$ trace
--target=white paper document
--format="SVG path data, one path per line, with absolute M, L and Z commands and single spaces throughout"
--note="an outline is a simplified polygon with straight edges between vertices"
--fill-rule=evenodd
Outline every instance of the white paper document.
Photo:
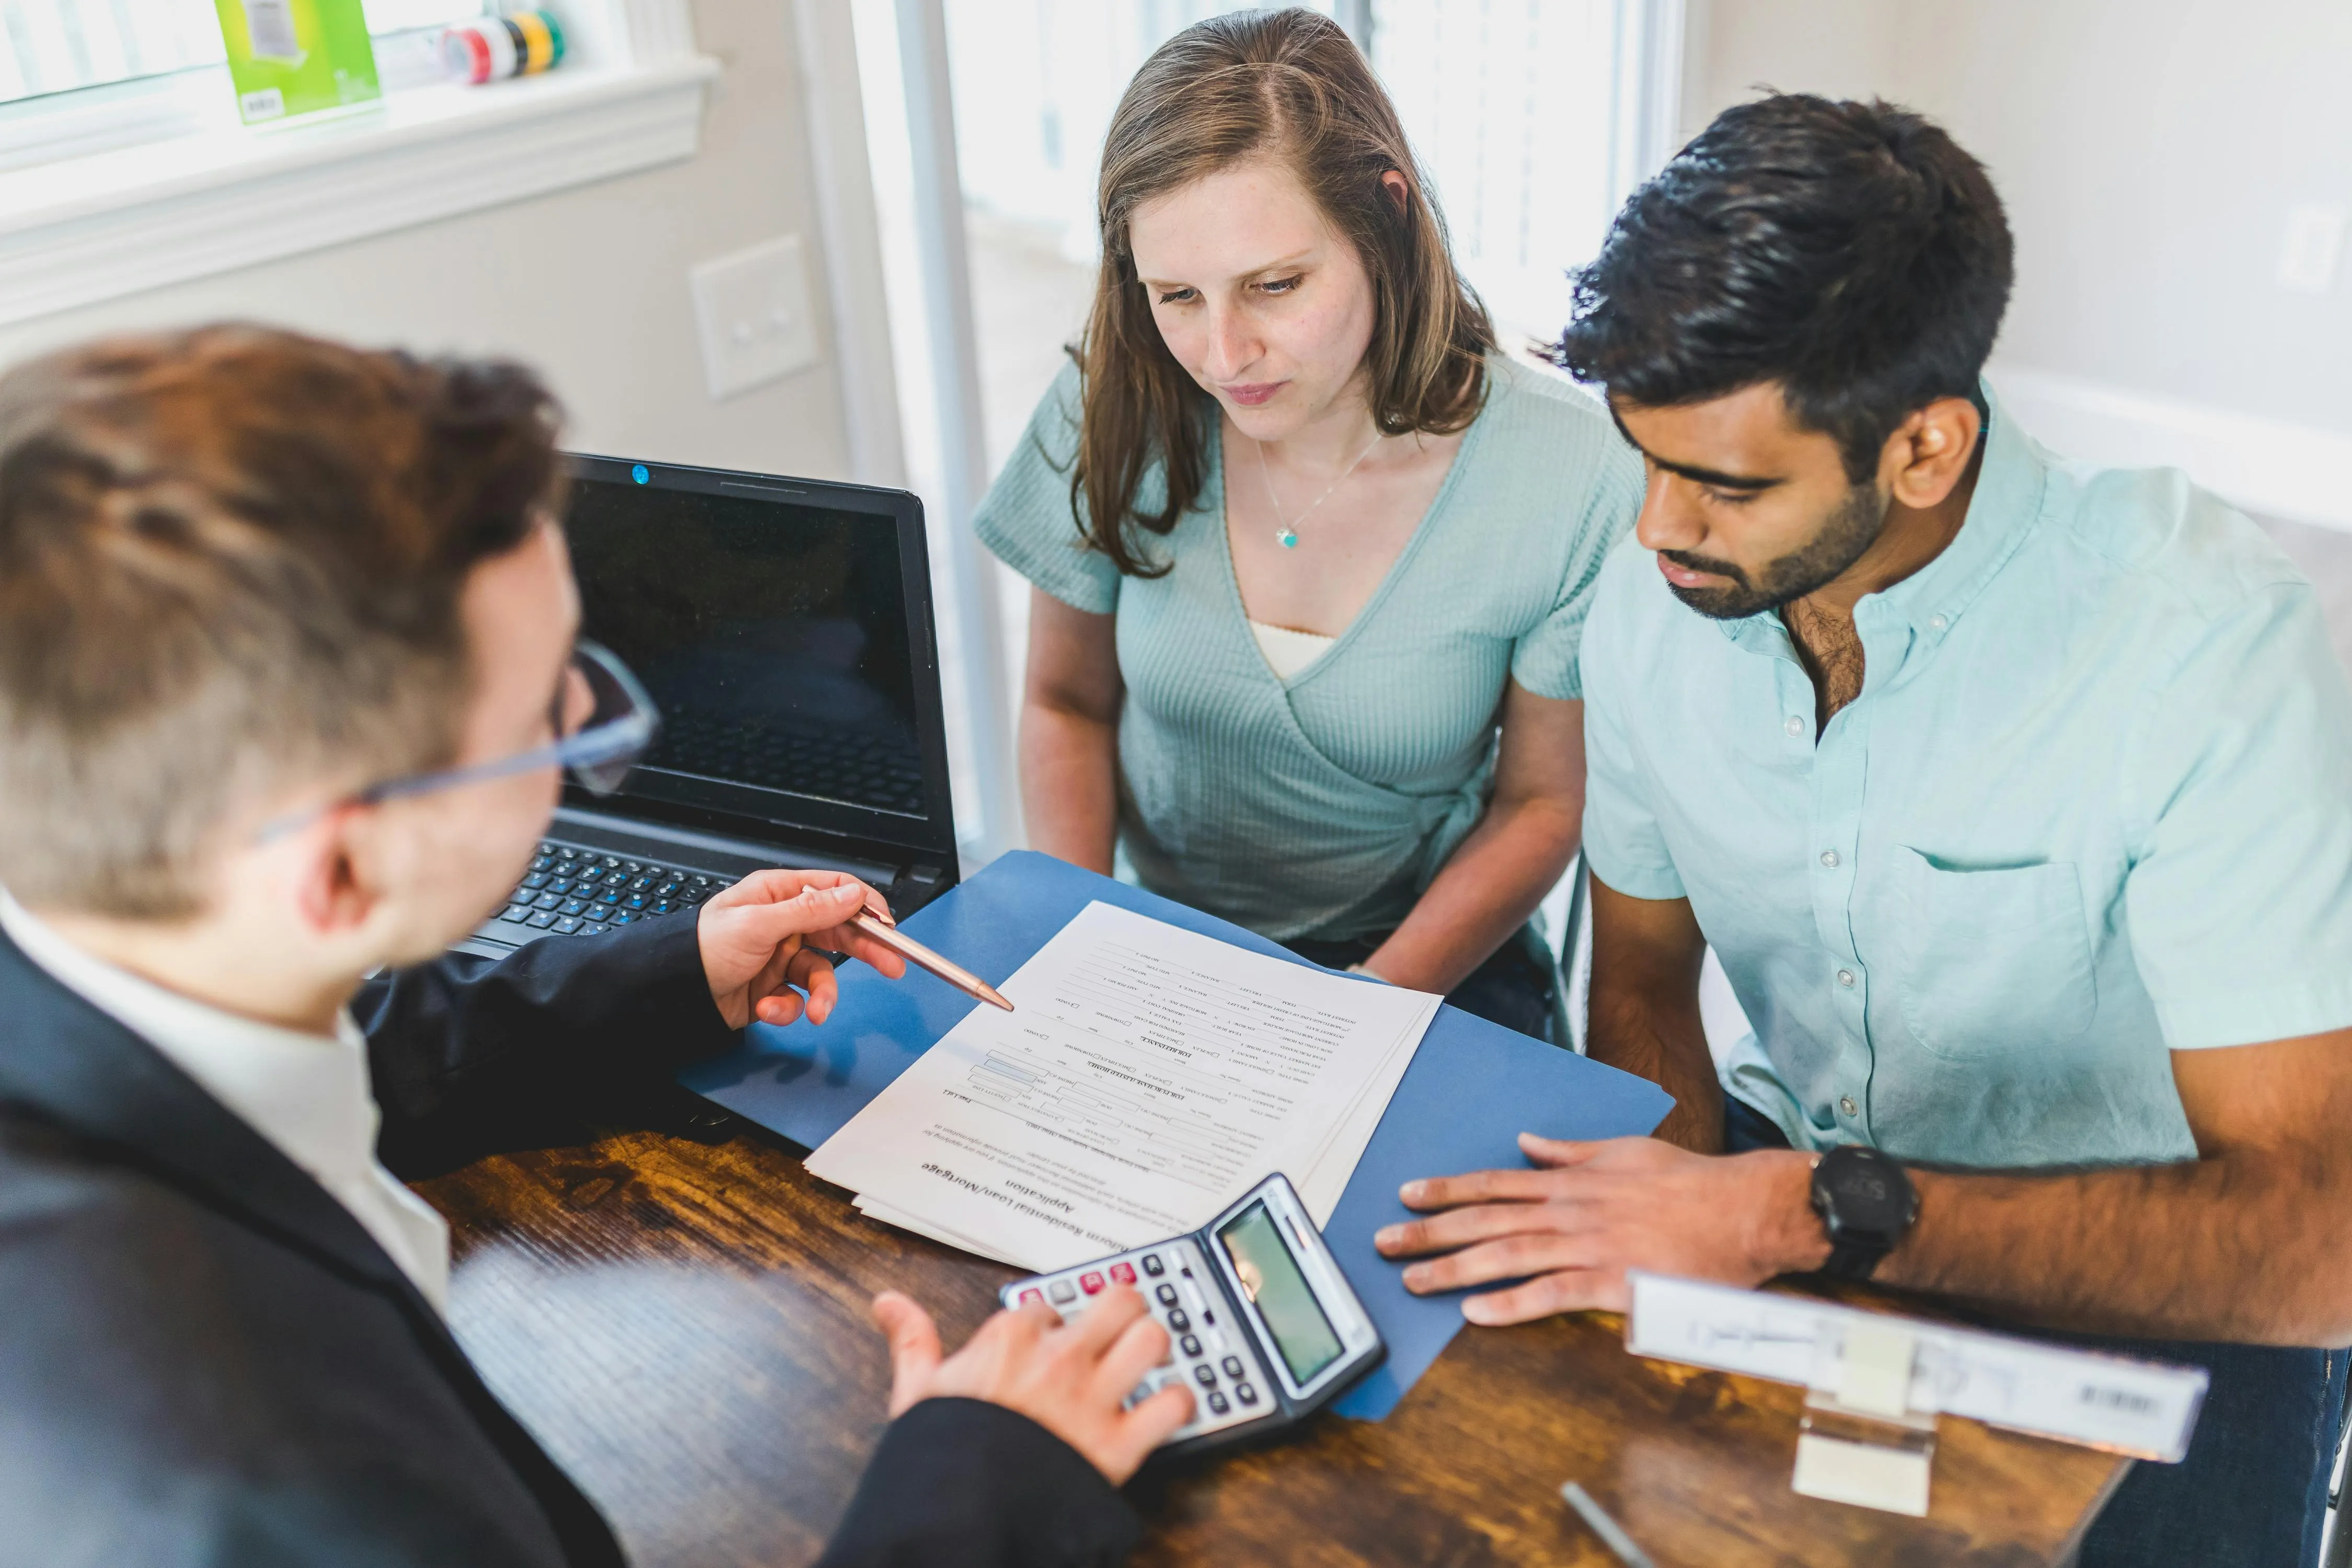
M 1195 1229 L 1273 1171 L 1288 1174 L 1318 1224 L 1327 1222 L 1441 1000 L 1438 996 L 1344 977 L 1248 951 L 1101 902 L 1091 903 L 1001 986 L 1017 1011 L 977 1007 L 806 1161 L 811 1173 L 856 1192 L 858 1207 L 880 1220 L 985 1256 L 1041 1272 Z

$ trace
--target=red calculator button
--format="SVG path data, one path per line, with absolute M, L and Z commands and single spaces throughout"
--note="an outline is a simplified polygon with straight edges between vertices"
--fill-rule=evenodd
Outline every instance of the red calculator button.
M 1083 1291 L 1088 1295 L 1098 1293 L 1105 1288 L 1105 1279 L 1100 1273 L 1089 1272 L 1082 1275 L 1079 1282 Z
M 1024 1306 L 1033 1301 L 1042 1302 L 1045 1299 L 1042 1290 L 1033 1288 L 1022 1291 L 1019 1297 L 1019 1303 Z
M 1133 1285 L 1136 1281 L 1136 1273 L 1133 1266 L 1126 1262 L 1113 1264 L 1109 1270 L 1110 1279 L 1123 1285 Z

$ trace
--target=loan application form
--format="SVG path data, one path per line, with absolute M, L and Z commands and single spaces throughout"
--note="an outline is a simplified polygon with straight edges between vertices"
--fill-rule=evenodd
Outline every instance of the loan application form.
M 858 1206 L 879 1219 L 1020 1267 L 1044 1271 L 1197 1228 L 1273 1171 L 1289 1174 L 1318 1224 L 1327 1221 L 1441 999 L 1271 958 L 1100 902 L 1091 903 L 1001 986 L 1017 1011 L 977 1007 L 807 1160 L 811 1173 L 856 1192 Z

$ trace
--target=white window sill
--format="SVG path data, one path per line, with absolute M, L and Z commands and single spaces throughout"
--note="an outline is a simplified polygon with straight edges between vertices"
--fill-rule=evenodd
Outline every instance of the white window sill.
M 268 128 L 227 127 L 0 174 L 0 325 L 514 201 L 691 156 L 698 144 L 705 87 L 719 69 L 716 60 L 691 55 L 647 66 L 562 68 L 546 76 L 478 87 L 447 86 L 398 92 L 377 105 Z

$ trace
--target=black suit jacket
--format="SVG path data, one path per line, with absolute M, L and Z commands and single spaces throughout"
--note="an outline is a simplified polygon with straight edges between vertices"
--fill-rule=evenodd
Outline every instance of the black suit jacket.
M 350 1564 L 383 1568 L 614 1568 L 624 1558 L 604 1518 L 484 1385 L 436 1314 L 348 1210 L 144 1041 L 49 977 L 0 938 L 0 1567 Z M 586 1073 L 654 1078 L 731 1042 L 704 983 L 691 921 L 672 919 L 593 938 L 542 942 L 499 963 L 457 955 L 370 985 L 354 1009 L 368 1032 L 387 1164 L 425 1152 L 456 1158 L 544 1100 L 541 1084 Z M 941 1399 L 915 1407 L 887 1435 L 824 1562 L 833 1564 L 1096 1564 L 1123 1557 L 1139 1527 L 1120 1497 L 1073 1450 L 1026 1419 L 989 1405 Z

